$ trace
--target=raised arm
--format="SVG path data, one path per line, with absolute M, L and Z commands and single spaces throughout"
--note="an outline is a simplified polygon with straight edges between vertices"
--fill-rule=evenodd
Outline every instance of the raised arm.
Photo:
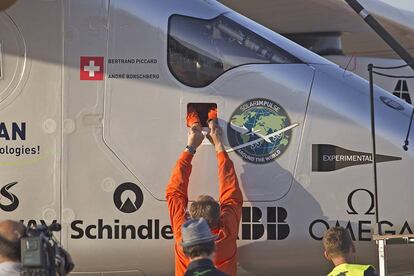
M 221 222 L 225 225 L 225 229 L 227 229 L 233 237 L 237 237 L 240 222 L 241 218 L 243 199 L 234 167 L 233 163 L 230 159 L 223 146 L 222 141 L 221 129 L 217 125 L 216 121 L 213 120 L 209 122 L 210 131 L 208 137 L 215 147 L 217 154 L 218 166 L 219 182 L 220 198 L 219 198 L 221 210 Z
M 235 233 L 231 233 L 236 235 L 239 229 L 239 225 L 241 217 L 243 201 L 243 197 L 240 189 L 233 163 L 228 155 L 225 151 L 221 151 L 217 153 L 218 171 L 219 175 L 220 193 L 220 198 L 221 216 L 228 222 L 226 223 L 231 223 L 233 229 Z
M 189 179 L 191 172 L 192 167 L 191 163 L 193 155 L 188 152 L 183 152 L 177 162 L 173 171 L 169 182 L 166 191 L 166 197 L 168 205 L 169 213 L 174 236 L 177 242 L 181 241 L 181 227 L 185 220 L 185 214 L 188 202 L 188 196 L 187 194 Z
M 188 185 L 192 167 L 191 163 L 194 152 L 205 138 L 201 132 L 201 128 L 198 124 L 194 124 L 192 128 L 189 130 L 187 147 L 178 160 L 173 171 L 166 190 L 166 196 L 173 233 L 176 241 L 181 243 L 181 227 L 185 220 L 186 211 L 188 202 Z

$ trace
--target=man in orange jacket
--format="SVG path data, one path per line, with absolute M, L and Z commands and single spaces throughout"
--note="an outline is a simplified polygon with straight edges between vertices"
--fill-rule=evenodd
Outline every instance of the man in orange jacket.
M 221 129 L 218 127 L 216 122 L 217 114 L 215 108 L 208 113 L 209 123 L 209 132 L 207 137 L 214 146 L 217 154 L 218 166 L 220 198 L 218 203 L 211 196 L 205 195 L 199 196 L 197 200 L 190 205 L 189 212 L 191 219 L 198 219 L 202 217 L 208 222 L 213 234 L 218 235 L 216 242 L 217 251 L 214 263 L 217 268 L 231 276 L 235 276 L 237 271 L 237 244 L 236 244 L 241 216 L 243 199 L 233 164 L 226 152 L 222 143 Z M 189 260 L 184 253 L 181 244 L 182 240 L 181 227 L 187 218 L 186 213 L 188 202 L 188 197 L 187 190 L 192 167 L 191 162 L 196 150 L 203 140 L 204 136 L 201 131 L 201 124 L 197 112 L 191 109 L 187 118 L 187 123 L 190 128 L 188 136 L 188 143 L 185 150 L 181 155 L 177 162 L 167 187 L 166 194 L 171 222 L 175 239 L 175 276 L 183 276 L 189 263 Z

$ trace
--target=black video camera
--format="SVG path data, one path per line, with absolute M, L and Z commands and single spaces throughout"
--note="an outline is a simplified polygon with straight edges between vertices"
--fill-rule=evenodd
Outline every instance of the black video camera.
M 35 228 L 31 228 L 27 230 L 27 236 L 21 239 L 21 260 L 22 266 L 21 275 L 28 276 L 53 276 L 57 275 L 64 276 L 68 273 L 73 270 L 74 266 L 69 254 L 63 249 L 58 241 L 54 238 L 53 233 L 61 230 L 61 225 L 58 223 L 53 223 L 49 226 L 42 225 Z

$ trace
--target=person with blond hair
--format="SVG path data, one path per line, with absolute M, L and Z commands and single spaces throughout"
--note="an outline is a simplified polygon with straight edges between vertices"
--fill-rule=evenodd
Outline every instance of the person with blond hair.
M 327 276 L 378 276 L 373 266 L 369 265 L 362 265 L 354 263 L 356 250 L 353 242 L 349 233 L 345 228 L 341 227 L 334 227 L 327 230 L 324 235 L 323 239 L 324 253 L 325 258 L 331 262 L 332 262 L 335 267 Z

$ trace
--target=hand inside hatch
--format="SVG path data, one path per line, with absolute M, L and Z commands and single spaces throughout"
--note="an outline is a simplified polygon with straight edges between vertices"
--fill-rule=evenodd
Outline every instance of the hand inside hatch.
M 208 129 L 208 121 L 217 119 L 217 104 L 213 103 L 189 103 L 187 106 L 187 127 L 191 127 L 195 124 L 200 124 L 202 128 L 203 127 L 207 127 Z

